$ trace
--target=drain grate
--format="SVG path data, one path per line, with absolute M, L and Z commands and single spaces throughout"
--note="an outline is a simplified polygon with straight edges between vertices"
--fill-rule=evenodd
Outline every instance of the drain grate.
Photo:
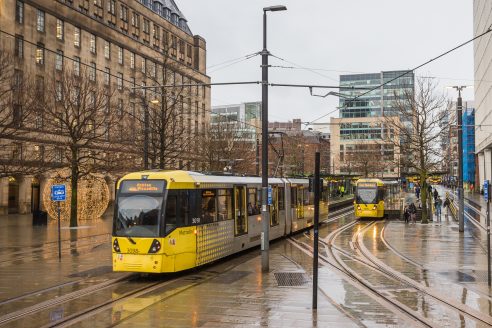
M 282 287 L 303 286 L 307 284 L 308 280 L 303 272 L 275 272 L 274 275 L 277 281 L 278 287 Z

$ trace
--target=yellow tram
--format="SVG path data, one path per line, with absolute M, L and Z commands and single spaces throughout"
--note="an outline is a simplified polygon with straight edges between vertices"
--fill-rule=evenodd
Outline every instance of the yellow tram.
M 354 205 L 355 216 L 358 218 L 381 218 L 386 216 L 393 211 L 399 212 L 400 202 L 400 189 L 397 181 L 383 181 L 379 179 L 359 179 L 356 183 L 356 191 Z
M 118 182 L 112 236 L 112 258 L 114 271 L 146 272 L 151 273 L 174 272 L 190 269 L 216 260 L 254 246 L 261 245 L 261 178 L 255 177 L 215 176 L 185 171 L 146 171 L 128 174 Z M 314 194 L 308 191 L 309 179 L 291 179 L 269 178 L 269 184 L 272 189 L 272 204 L 270 208 L 270 240 L 285 236 L 313 225 L 314 209 Z M 320 203 L 320 217 L 326 217 L 328 213 L 327 193 L 323 192 Z

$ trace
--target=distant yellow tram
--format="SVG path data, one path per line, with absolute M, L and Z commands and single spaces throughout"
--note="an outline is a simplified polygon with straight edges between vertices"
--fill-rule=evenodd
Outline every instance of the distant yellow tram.
M 383 181 L 379 179 L 359 179 L 356 183 L 356 190 L 354 204 L 354 210 L 356 218 L 382 218 L 388 216 L 389 213 L 394 211 L 398 212 L 401 205 L 400 202 L 400 189 L 397 181 Z

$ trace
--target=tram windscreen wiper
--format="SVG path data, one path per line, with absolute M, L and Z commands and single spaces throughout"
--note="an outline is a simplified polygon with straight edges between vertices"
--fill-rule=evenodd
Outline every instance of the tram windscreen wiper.
M 137 243 L 129 236 L 125 236 L 131 243 L 135 245 Z

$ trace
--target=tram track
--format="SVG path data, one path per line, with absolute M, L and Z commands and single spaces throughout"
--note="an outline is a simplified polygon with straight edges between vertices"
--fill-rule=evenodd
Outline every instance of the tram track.
M 376 262 L 367 254 L 369 252 L 362 243 L 362 238 L 364 234 L 375 222 L 369 222 L 363 227 L 352 234 L 348 247 L 340 247 L 335 244 L 340 235 L 359 224 L 364 224 L 360 222 L 354 221 L 337 229 L 324 238 L 321 242 L 328 256 L 320 255 L 320 259 L 323 263 L 327 264 L 359 286 L 367 290 L 388 306 L 395 311 L 403 314 L 409 319 L 415 321 L 424 326 L 430 327 L 434 327 L 442 322 L 437 323 L 429 318 L 425 318 L 415 310 L 399 301 L 395 295 L 391 295 L 391 291 L 395 287 L 385 288 L 381 286 L 376 286 L 366 279 L 367 275 L 366 270 L 363 275 L 351 267 L 350 263 L 354 266 L 362 266 L 380 275 L 388 286 L 390 280 L 405 289 L 412 291 L 416 294 L 428 297 L 454 311 L 458 311 L 460 315 L 465 316 L 470 320 L 474 320 L 477 326 L 488 326 L 492 325 L 492 318 L 481 313 L 462 304 L 449 300 L 430 289 L 407 277 L 403 277 L 400 273 L 392 271 Z M 300 248 L 306 250 L 312 254 L 312 249 L 305 244 L 301 244 L 290 238 L 290 242 L 295 244 Z
M 117 278 L 111 279 L 70 292 L 66 292 L 80 287 L 79 284 L 90 284 L 94 277 L 86 279 L 81 279 L 46 288 L 1 301 L 0 306 L 0 313 L 7 313 L 0 317 L 0 327 L 13 325 L 25 327 L 34 326 L 52 327 L 57 326 L 66 326 L 74 324 L 111 308 L 117 304 L 152 293 L 181 283 L 190 288 L 214 278 L 218 274 L 208 274 L 208 265 L 195 274 L 186 273 L 175 278 L 176 275 L 171 275 L 164 281 L 146 283 L 131 287 L 126 286 L 135 278 L 136 274 L 128 274 Z M 327 224 L 351 213 L 351 206 L 330 212 L 330 217 L 323 221 L 322 224 Z M 53 321 L 49 320 L 56 311 L 61 311 L 62 317 Z M 174 292 L 167 293 L 169 298 L 184 289 L 170 288 Z M 122 289 L 127 291 L 116 296 L 110 291 L 118 289 Z M 231 266 L 224 273 L 244 261 L 238 261 L 233 258 L 226 261 L 237 261 L 235 265 Z M 255 249 L 251 249 L 246 255 L 255 253 Z M 239 258 L 244 258 L 246 254 L 241 254 Z M 90 303 L 91 299 L 99 301 Z

